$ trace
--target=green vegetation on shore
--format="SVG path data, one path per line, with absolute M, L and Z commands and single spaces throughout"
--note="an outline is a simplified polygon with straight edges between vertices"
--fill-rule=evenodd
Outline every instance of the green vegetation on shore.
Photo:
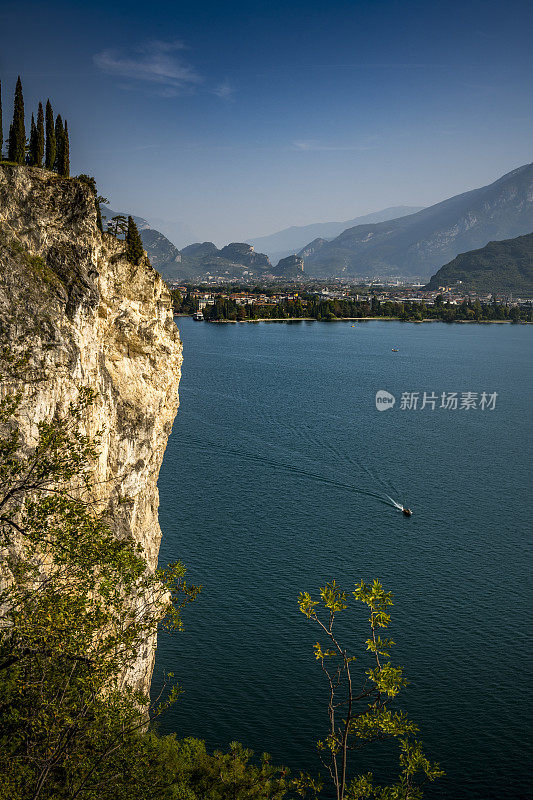
M 505 305 L 495 302 L 465 301 L 458 305 L 443 300 L 441 295 L 436 297 L 434 304 L 416 301 L 397 302 L 388 300 L 381 303 L 374 295 L 370 300 L 340 299 L 324 299 L 315 294 L 301 292 L 298 297 L 273 303 L 263 303 L 257 302 L 241 304 L 228 297 L 220 296 L 203 308 L 204 319 L 211 321 L 246 321 L 266 319 L 304 319 L 327 320 L 377 318 L 396 319 L 402 321 L 440 320 L 446 322 L 479 322 L 494 321 L 533 322 L 533 303 L 527 306 Z M 178 291 L 173 291 L 175 313 L 192 313 L 198 309 L 198 301 L 187 294 L 183 295 Z

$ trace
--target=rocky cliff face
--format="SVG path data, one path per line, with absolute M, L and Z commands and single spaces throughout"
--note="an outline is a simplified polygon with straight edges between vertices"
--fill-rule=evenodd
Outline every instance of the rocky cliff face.
M 271 266 L 269 259 L 265 254 L 255 252 L 254 247 L 246 243 L 230 243 L 224 247 L 219 251 L 219 255 L 224 258 L 241 265 L 248 267 L 262 268 L 266 269 Z
M 94 500 L 110 514 L 117 537 L 129 534 L 141 545 L 151 570 L 156 567 L 161 535 L 158 519 L 157 479 L 170 430 L 177 410 L 182 348 L 173 320 L 169 292 L 160 277 L 147 263 L 135 267 L 124 258 L 124 243 L 97 230 L 94 198 L 85 184 L 34 168 L 0 166 L 0 344 L 15 352 L 30 351 L 30 364 L 37 381 L 24 391 L 22 433 L 28 443 L 36 438 L 36 424 L 65 409 L 76 399 L 79 386 L 91 386 L 98 396 L 86 419 L 86 434 L 102 432 L 100 453 L 95 474 Z M 137 687 L 149 688 L 156 643 L 148 642 L 128 680 Z

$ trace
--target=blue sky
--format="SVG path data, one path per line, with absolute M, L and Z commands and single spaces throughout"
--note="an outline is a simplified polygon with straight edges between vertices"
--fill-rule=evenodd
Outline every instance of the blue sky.
M 27 111 L 49 95 L 56 111 L 69 119 L 72 172 L 92 173 L 114 208 L 130 210 L 153 221 L 189 227 L 185 238 L 226 242 L 266 234 L 290 225 L 346 219 L 393 205 L 425 205 L 484 184 L 533 159 L 532 49 L 533 10 L 529 2 L 376 0 L 364 2 L 191 2 L 58 2 L 46 3 L 4 2 L 0 35 L 0 74 L 3 89 L 4 135 L 17 73 L 22 75 Z

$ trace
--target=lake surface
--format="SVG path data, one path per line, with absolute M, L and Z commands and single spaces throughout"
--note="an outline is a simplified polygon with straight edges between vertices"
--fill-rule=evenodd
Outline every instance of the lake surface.
M 396 644 L 393 661 L 404 666 L 410 683 L 399 702 L 419 726 L 427 755 L 440 762 L 448 775 L 426 791 L 429 798 L 524 798 L 528 796 L 531 661 L 528 643 L 531 521 L 532 367 L 533 326 L 416 324 L 385 322 L 210 324 L 177 319 L 184 347 L 181 403 L 160 475 L 161 564 L 179 558 L 187 564 L 191 581 L 205 586 L 201 596 L 186 612 L 186 631 L 160 637 L 153 687 L 157 693 L 164 671 L 173 671 L 186 693 L 161 722 L 161 731 L 202 737 L 212 749 L 236 740 L 294 769 L 320 770 L 314 743 L 328 731 L 324 679 L 311 651 L 318 634 L 297 608 L 298 591 L 313 591 L 332 578 L 350 590 L 357 581 L 378 578 L 395 596 L 391 634 Z M 354 754 L 355 771 L 376 770 L 376 778 L 388 776 L 389 751 L 376 744 Z M 353 651 L 362 652 L 368 633 L 364 609 L 344 619 L 338 633 Z M 477 409 L 439 409 L 442 393 L 478 392 Z M 385 390 L 397 398 L 392 410 L 376 410 L 376 391 Z M 410 520 L 386 502 L 385 493 L 414 509 Z M 418 409 L 401 408 L 401 393 L 419 392 Z M 482 392 L 498 394 L 494 410 L 478 408 Z M 434 407 L 420 408 L 424 392 L 438 396 Z

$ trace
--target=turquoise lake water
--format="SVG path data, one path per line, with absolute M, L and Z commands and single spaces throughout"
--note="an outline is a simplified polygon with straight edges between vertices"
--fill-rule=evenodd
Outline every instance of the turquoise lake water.
M 296 606 L 299 590 L 314 591 L 333 577 L 349 590 L 358 580 L 379 578 L 394 595 L 393 622 L 394 662 L 404 665 L 410 683 L 399 703 L 419 725 L 427 754 L 440 762 L 448 775 L 426 791 L 427 798 L 526 798 L 529 794 L 531 666 L 529 642 L 532 496 L 531 487 L 533 326 L 416 324 L 385 322 L 210 324 L 177 319 L 184 347 L 181 403 L 160 475 L 161 564 L 179 558 L 187 564 L 191 581 L 205 586 L 201 596 L 186 612 L 186 631 L 160 637 L 153 687 L 157 693 L 164 671 L 173 671 L 186 693 L 161 722 L 161 731 L 202 737 L 212 749 L 236 740 L 294 769 L 320 770 L 314 743 L 327 733 L 326 686 L 311 649 L 318 635 Z M 378 744 L 353 754 L 354 770 L 389 777 L 390 751 Z M 343 619 L 338 635 L 355 651 L 367 637 L 364 610 Z M 441 395 L 478 393 L 476 409 L 440 409 Z M 374 400 L 379 389 L 397 397 L 393 409 L 378 411 Z M 414 509 L 410 520 L 386 503 L 385 493 Z M 420 392 L 417 409 L 401 408 L 402 393 Z M 482 393 L 497 393 L 494 410 L 478 408 Z M 434 411 L 428 400 L 437 395 Z

